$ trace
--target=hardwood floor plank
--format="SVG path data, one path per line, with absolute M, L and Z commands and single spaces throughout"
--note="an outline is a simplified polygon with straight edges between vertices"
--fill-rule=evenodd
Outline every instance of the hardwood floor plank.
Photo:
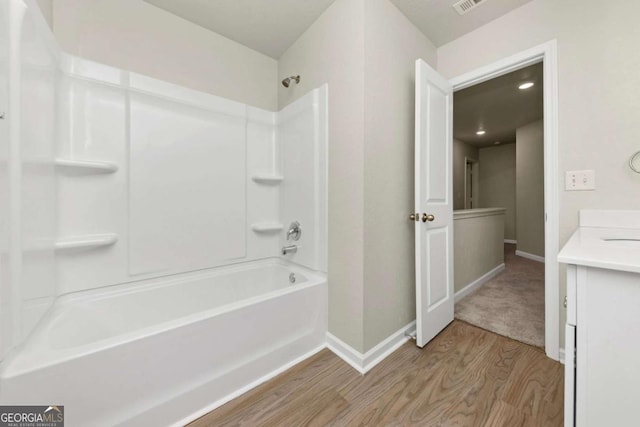
M 564 372 L 562 366 L 552 366 L 556 371 L 555 375 L 551 374 L 553 378 L 553 382 L 547 386 L 548 390 L 544 398 L 537 418 L 541 421 L 541 425 L 549 426 L 553 427 L 556 426 L 560 427 L 564 425 Z
M 498 403 L 501 392 L 507 385 L 517 360 L 522 356 L 523 350 L 521 345 L 503 337 L 497 337 L 486 357 L 469 368 L 478 374 L 467 382 L 468 386 L 466 393 L 462 390 L 457 404 L 450 404 L 449 409 L 442 415 L 442 421 L 452 423 L 456 425 L 488 425 L 488 418 L 492 409 Z
M 498 399 L 491 407 L 486 420 L 486 425 L 496 427 L 522 427 L 531 425 L 531 421 L 527 415 L 519 411 L 514 407 Z M 542 426 L 546 426 L 546 424 L 539 424 Z
M 316 394 L 313 392 L 305 394 L 302 398 L 298 398 L 284 406 L 275 416 L 254 425 L 269 427 L 286 426 L 316 426 L 320 427 L 334 424 L 335 417 L 349 408 L 348 402 L 333 389 L 328 389 L 318 389 Z
M 452 347 L 452 354 L 447 363 L 436 367 L 435 374 L 427 383 L 422 386 L 423 391 L 416 399 L 403 419 L 403 422 L 414 424 L 427 423 L 431 424 L 440 423 L 452 409 L 452 402 L 461 402 L 461 398 L 469 393 L 472 387 L 476 387 L 484 375 L 481 368 L 488 356 L 488 351 L 494 346 L 497 336 L 456 321 L 451 328 L 451 333 L 456 337 L 459 345 Z
M 391 400 L 391 407 L 404 407 L 415 400 L 416 396 L 422 392 L 422 384 L 439 370 L 437 366 L 444 361 L 452 364 L 451 354 L 453 347 L 445 345 L 434 345 L 434 350 L 430 353 L 431 358 L 416 362 L 423 355 L 423 351 L 419 349 L 412 343 L 407 343 L 390 357 L 377 366 L 360 381 L 343 385 L 340 394 L 363 409 L 351 412 L 339 421 L 349 425 L 357 425 L 361 423 L 375 424 L 385 418 Z
M 561 376 L 562 374 L 559 364 L 555 363 L 543 356 L 543 354 L 538 348 L 529 347 L 517 361 L 508 385 L 503 392 L 502 399 L 519 410 L 531 415 L 537 414 L 544 399 L 553 381 L 554 375 L 549 375 L 551 370 L 557 376 Z
M 409 426 L 476 426 L 563 425 L 563 370 L 560 364 L 549 359 L 538 349 L 455 320 L 422 350 L 409 341 L 364 376 L 360 374 L 332 353 L 325 350 L 266 383 L 197 420 L 191 426 Z
M 253 426 L 258 424 L 281 410 L 283 404 L 293 399 L 292 395 L 299 396 L 307 392 L 312 385 L 326 384 L 327 389 L 331 387 L 332 382 L 342 378 L 357 378 L 361 375 L 327 349 L 325 349 L 305 361 L 282 374 L 217 409 L 209 415 L 216 415 L 211 417 L 204 417 L 194 422 L 191 427 L 201 427 L 213 425 L 238 426 L 244 425 Z

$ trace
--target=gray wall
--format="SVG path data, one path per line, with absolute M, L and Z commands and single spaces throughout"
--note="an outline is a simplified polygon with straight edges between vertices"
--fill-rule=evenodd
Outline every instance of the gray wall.
M 481 209 L 454 212 L 454 292 L 459 291 L 496 267 L 504 263 L 504 212 L 485 212 Z
M 517 249 L 524 252 L 544 257 L 545 249 L 544 245 L 545 241 L 544 236 L 545 229 L 544 216 L 544 144 L 543 123 L 541 120 L 516 129 L 516 217 Z
M 516 144 L 503 144 L 479 149 L 479 179 L 480 195 L 479 208 L 502 207 L 506 209 L 504 239 L 516 240 Z
M 387 0 L 338 0 L 279 58 L 278 73 L 281 78 L 294 73 L 302 75 L 301 84 L 287 89 L 278 87 L 279 107 L 283 107 L 312 88 L 328 81 L 330 106 L 329 111 L 329 331 L 358 351 L 365 352 L 402 327 L 415 319 L 414 260 L 413 225 L 406 218 L 413 209 L 415 59 L 422 58 L 435 67 L 435 47 Z
M 336 0 L 316 21 L 281 57 L 278 64 L 279 79 L 294 74 L 302 75 L 300 83 L 287 89 L 278 84 L 279 109 L 284 107 L 312 89 L 325 83 L 329 85 L 329 242 L 328 256 L 329 316 L 329 332 L 361 352 L 364 347 L 363 328 L 364 318 L 364 223 L 364 121 L 364 0 Z
M 453 186 L 454 210 L 465 209 L 465 167 L 465 157 L 475 160 L 479 160 L 478 148 L 453 138 Z
M 237 101 L 273 111 L 277 110 L 277 61 L 269 57 L 145 2 L 141 0 L 54 0 L 53 5 L 54 34 L 64 51 L 89 59 Z
M 37 0 L 37 3 L 46 21 L 50 28 L 53 28 L 53 0 Z
M 630 1 L 590 0 L 577 9 L 575 2 L 551 0 L 534 0 L 510 12 L 482 27 L 438 48 L 438 69 L 446 78 L 452 78 L 550 40 L 557 39 L 559 96 L 559 188 L 560 224 L 559 247 L 565 243 L 578 225 L 578 210 L 586 208 L 638 209 L 639 204 L 636 196 L 640 187 L 640 175 L 632 173 L 626 164 L 630 156 L 637 149 L 640 124 L 638 117 L 638 100 L 640 96 L 640 57 L 637 53 L 637 41 L 640 37 L 638 18 L 640 14 L 640 2 Z M 590 169 L 595 170 L 597 187 L 595 191 L 564 192 L 564 171 Z M 559 304 L 560 322 L 560 336 L 564 337 L 565 310 Z M 560 302 L 565 294 L 564 273 L 561 268 Z
M 415 319 L 415 280 L 414 225 L 406 219 L 414 206 L 414 191 L 415 61 L 420 57 L 436 68 L 435 46 L 388 0 L 365 0 L 365 143 L 364 188 L 365 192 L 364 267 L 365 295 L 364 351 L 368 350 Z

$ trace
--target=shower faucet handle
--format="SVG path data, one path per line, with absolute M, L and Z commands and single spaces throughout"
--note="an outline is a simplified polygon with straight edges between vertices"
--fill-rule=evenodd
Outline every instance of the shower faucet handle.
M 292 237 L 294 241 L 298 241 L 301 237 L 302 231 L 299 221 L 295 221 L 290 224 L 289 230 L 287 231 L 286 238 L 288 240 Z

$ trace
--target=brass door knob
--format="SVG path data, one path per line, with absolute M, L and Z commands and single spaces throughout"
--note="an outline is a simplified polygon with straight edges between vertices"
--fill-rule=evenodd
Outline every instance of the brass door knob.
M 422 221 L 425 222 L 430 221 L 428 222 L 434 221 L 435 217 L 434 215 L 430 214 L 423 213 L 422 217 Z
M 419 213 L 413 213 L 409 215 L 409 220 L 412 221 L 419 221 Z

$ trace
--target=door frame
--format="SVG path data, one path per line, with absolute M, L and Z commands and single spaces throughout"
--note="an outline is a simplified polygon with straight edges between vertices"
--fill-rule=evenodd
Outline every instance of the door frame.
M 559 247 L 559 192 L 558 151 L 558 87 L 557 64 L 557 43 L 555 39 L 502 59 L 451 79 L 454 92 L 475 85 L 536 63 L 543 62 L 544 148 L 544 182 L 545 224 L 545 351 L 548 357 L 555 360 L 561 360 L 559 321 L 560 302 L 559 281 L 559 265 L 557 258 Z
M 468 185 L 467 166 L 469 163 L 472 164 L 472 177 L 471 181 L 472 189 L 472 204 L 474 200 L 477 203 L 479 191 L 478 179 L 479 173 L 479 163 L 478 159 L 473 158 L 465 156 L 464 159 L 464 209 L 472 209 L 467 206 L 469 192 Z

